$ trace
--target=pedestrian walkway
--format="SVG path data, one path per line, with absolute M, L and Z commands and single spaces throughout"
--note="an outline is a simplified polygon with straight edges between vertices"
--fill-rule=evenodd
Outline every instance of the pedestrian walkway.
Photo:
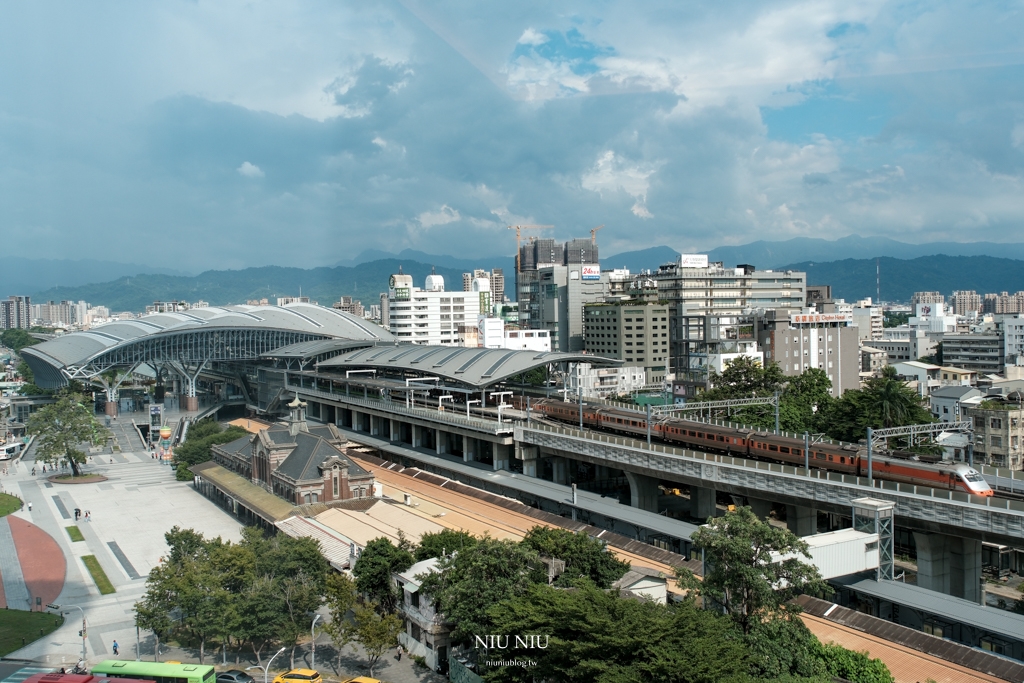
M 27 587 L 15 544 L 8 516 L 0 519 L 0 578 L 2 578 L 4 603 L 2 607 L 23 610 L 31 609 L 29 592 Z
M 0 681 L 0 683 L 20 683 L 32 676 L 38 674 L 53 673 L 54 669 L 41 667 L 27 666 L 19 669 Z

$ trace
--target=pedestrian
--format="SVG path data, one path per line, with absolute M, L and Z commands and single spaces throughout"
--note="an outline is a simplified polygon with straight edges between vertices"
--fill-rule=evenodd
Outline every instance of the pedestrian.
M 31 512 L 32 510 L 32 506 L 33 506 L 32 502 L 28 502 L 27 507 L 28 505 L 28 511 Z
M 85 516 L 84 521 L 92 522 L 91 521 L 91 515 L 90 511 L 86 510 L 85 512 Z
M 403 646 L 399 644 L 396 651 L 397 653 L 397 660 L 400 662 L 404 651 Z
M 76 522 L 80 519 L 81 515 L 81 511 L 78 507 L 74 509 L 75 520 Z
M 112 646 L 113 654 L 114 656 L 118 656 L 118 648 L 119 648 L 118 644 L 116 640 L 114 640 Z

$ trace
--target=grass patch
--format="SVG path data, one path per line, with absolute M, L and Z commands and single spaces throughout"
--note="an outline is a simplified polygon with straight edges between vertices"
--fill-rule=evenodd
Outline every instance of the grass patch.
M 10 610 L 0 610 L 0 658 L 23 647 L 23 638 L 26 645 L 56 630 L 64 621 L 63 617 L 43 612 L 33 612 Z
M 115 589 L 99 563 L 96 557 L 92 555 L 88 555 L 81 558 L 92 576 L 95 583 L 101 594 L 107 594 L 114 593 Z
M 83 535 L 80 529 L 76 526 L 66 526 L 66 530 L 69 536 L 73 542 L 79 542 L 85 540 Z
M 17 497 L 4 493 L 0 493 L 0 517 L 5 516 L 19 510 L 22 506 L 22 501 Z

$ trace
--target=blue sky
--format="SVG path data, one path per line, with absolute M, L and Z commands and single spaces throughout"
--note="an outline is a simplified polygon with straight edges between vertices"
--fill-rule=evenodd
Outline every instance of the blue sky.
M 7 2 L 0 14 L 0 222 L 6 255 L 146 261 L 187 271 L 271 264 L 309 267 L 332 264 L 370 248 L 481 256 L 513 251 L 508 223 L 554 223 L 557 238 L 584 236 L 597 224 L 605 254 L 664 244 L 684 252 L 763 239 L 884 235 L 911 242 L 943 240 L 1024 241 L 1024 13 L 1021 2 L 936 3 L 808 0 L 785 2 L 544 3 L 398 2 L 95 2 L 87 3 Z

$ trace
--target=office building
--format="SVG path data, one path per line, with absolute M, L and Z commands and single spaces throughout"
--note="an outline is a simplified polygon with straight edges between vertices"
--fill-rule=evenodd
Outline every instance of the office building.
M 584 305 L 585 314 L 584 349 L 588 354 L 625 360 L 626 364 L 643 367 L 647 383 L 653 384 L 661 382 L 665 376 L 668 362 L 669 348 L 668 308 L 664 303 L 628 301 L 611 303 L 589 303 Z
M 914 306 L 918 304 L 926 304 L 945 303 L 945 298 L 940 291 L 926 291 L 924 292 L 915 292 L 911 298 L 911 305 Z
M 975 290 L 959 290 L 953 292 L 950 298 L 950 304 L 955 314 L 959 316 L 964 316 L 973 313 L 981 312 L 983 305 L 982 297 Z
M 578 363 L 576 367 L 576 372 L 568 374 L 566 381 L 569 396 L 578 395 L 582 386 L 582 395 L 585 399 L 622 397 L 642 390 L 648 385 L 644 369 L 638 366 L 598 367 L 588 363 Z
M 600 272 L 598 245 L 592 240 L 576 239 L 561 244 L 552 239 L 536 239 L 520 246 L 516 290 L 518 305 L 518 324 L 523 329 L 545 329 L 549 331 L 553 351 L 580 351 L 584 349 L 583 326 L 583 307 L 585 303 L 603 301 L 608 292 L 609 276 Z
M 942 343 L 942 359 L 943 365 L 972 370 L 980 375 L 991 374 L 1001 374 L 1004 370 L 1006 345 L 1002 329 L 978 334 L 957 334 L 944 336 Z
M 1006 365 L 1024 365 L 1024 318 L 1019 315 L 1015 317 L 1004 318 L 1003 322 L 1004 344 L 1004 357 Z
M 831 287 L 830 285 L 807 285 L 806 290 L 805 307 L 817 307 L 822 304 L 833 302 Z M 819 312 L 824 312 L 822 309 L 818 308 Z
M 482 310 L 486 313 L 490 306 L 489 282 L 480 277 L 473 282 L 474 292 L 446 291 L 443 277 L 435 274 L 427 275 L 423 290 L 413 286 L 412 276 L 404 274 L 400 271 L 390 277 L 389 291 L 382 295 L 381 311 L 387 320 L 381 322 L 401 341 L 419 344 L 431 344 L 458 345 L 460 341 L 460 326 L 475 325 Z

